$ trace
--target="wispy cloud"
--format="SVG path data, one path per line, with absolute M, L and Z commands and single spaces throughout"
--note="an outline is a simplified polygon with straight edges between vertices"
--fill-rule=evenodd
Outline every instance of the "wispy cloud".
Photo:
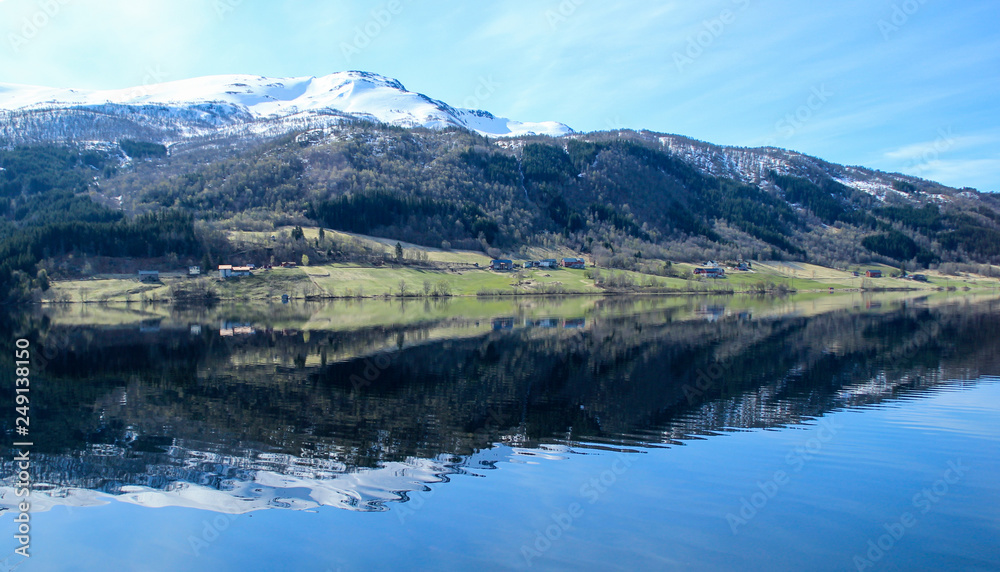
M 908 145 L 884 152 L 884 158 L 894 160 L 908 160 L 942 153 L 948 151 L 958 151 L 963 149 L 978 148 L 1000 142 L 1000 137 L 992 135 L 978 135 L 956 136 L 953 130 L 950 126 L 949 128 L 938 129 L 938 138 Z
M 997 173 L 1000 173 L 1000 157 L 996 158 L 972 159 L 942 159 L 931 161 L 915 169 L 911 168 L 902 168 L 901 172 L 958 188 L 965 187 L 971 187 L 984 192 L 1000 192 L 1000 187 L 997 183 Z

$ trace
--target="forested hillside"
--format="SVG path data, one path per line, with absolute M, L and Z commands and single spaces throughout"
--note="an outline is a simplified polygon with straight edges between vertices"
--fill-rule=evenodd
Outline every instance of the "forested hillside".
M 33 289 L 48 289 L 48 271 L 38 265 L 44 260 L 68 255 L 124 257 L 162 256 L 167 254 L 188 255 L 198 252 L 200 245 L 194 234 L 194 215 L 178 210 L 163 210 L 129 218 L 119 210 L 101 206 L 92 200 L 89 192 L 94 184 L 95 173 L 111 177 L 120 158 L 114 154 L 102 151 L 43 146 L 0 151 L 0 290 L 5 298 L 20 299 Z
M 658 271 L 666 261 L 704 259 L 795 259 L 835 266 L 879 260 L 915 268 L 947 262 L 1000 263 L 1000 212 L 996 198 L 969 190 L 954 190 L 902 176 L 866 173 L 892 183 L 891 192 L 871 193 L 851 185 L 817 160 L 796 171 L 785 163 L 757 161 L 757 176 L 722 176 L 716 162 L 694 161 L 689 151 L 677 151 L 675 139 L 630 132 L 576 134 L 560 138 L 526 137 L 492 140 L 461 129 L 406 129 L 359 121 L 255 143 L 191 145 L 167 149 L 155 142 L 123 141 L 102 147 L 18 147 L 0 152 L 0 280 L 11 293 L 45 286 L 40 261 L 66 255 L 189 257 L 211 263 L 228 252 L 221 230 L 270 230 L 283 225 L 318 225 L 438 247 L 480 249 L 492 255 L 515 255 L 527 245 L 562 245 L 586 253 L 600 266 Z M 303 242 L 289 246 L 319 262 L 343 255 L 337 247 Z M 724 150 L 737 158 L 743 150 Z

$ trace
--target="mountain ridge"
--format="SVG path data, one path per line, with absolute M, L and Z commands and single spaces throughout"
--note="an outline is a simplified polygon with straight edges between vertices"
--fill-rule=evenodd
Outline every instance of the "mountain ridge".
M 436 130 L 458 128 L 503 140 L 535 136 L 585 138 L 592 134 L 578 132 L 556 121 L 522 122 L 495 116 L 488 111 L 459 108 L 423 94 L 407 90 L 399 80 L 371 72 L 352 70 L 320 76 L 277 78 L 247 74 L 213 75 L 113 90 L 87 90 L 0 83 L 0 146 L 47 143 L 111 142 L 126 139 L 154 141 L 171 147 L 209 142 L 272 138 L 299 131 L 330 130 L 347 121 L 365 121 L 406 128 L 422 127 Z M 743 147 L 712 144 L 680 135 L 640 130 L 619 130 L 659 144 L 663 150 L 682 158 L 708 176 L 731 178 L 747 184 L 766 186 L 769 172 L 810 177 L 830 175 L 839 182 L 884 201 L 889 197 L 903 195 L 896 187 L 899 183 L 932 189 L 927 197 L 942 203 L 959 190 L 914 176 L 840 165 L 799 152 L 773 147 Z
M 126 121 L 153 119 L 151 124 L 164 123 L 157 139 L 164 143 L 195 137 L 209 136 L 216 130 L 235 127 L 249 127 L 253 132 L 253 124 L 288 119 L 288 130 L 298 129 L 303 122 L 316 126 L 330 125 L 344 119 L 363 119 L 404 127 L 425 127 L 435 129 L 458 127 L 497 137 L 538 134 L 562 135 L 574 132 L 568 126 L 555 122 L 522 122 L 495 116 L 487 111 L 458 108 L 420 93 L 408 91 L 399 80 L 364 71 L 347 71 L 321 76 L 278 78 L 240 74 L 208 76 L 114 90 L 85 90 L 0 83 L 0 138 L 19 144 L 32 137 L 45 139 L 45 125 L 51 126 L 53 138 L 66 134 L 78 140 L 89 139 L 87 126 L 79 126 L 76 133 L 66 133 L 64 116 L 91 113 L 95 120 L 100 116 L 117 116 Z M 28 134 L 17 134 L 26 127 Z
M 225 235 L 226 230 L 270 231 L 283 227 L 319 226 L 428 246 L 482 251 L 494 257 L 536 246 L 558 246 L 590 256 L 597 266 L 670 276 L 672 261 L 723 260 L 800 260 L 838 268 L 869 262 L 925 269 L 941 263 L 1000 264 L 1000 197 L 968 189 L 956 189 L 914 177 L 840 165 L 784 149 L 725 147 L 673 134 L 625 130 L 543 136 L 533 132 L 496 137 L 470 127 L 472 116 L 485 124 L 513 124 L 485 112 L 456 109 L 383 77 L 353 72 L 281 83 L 260 77 L 214 76 L 206 85 L 165 84 L 145 94 L 118 93 L 113 100 L 97 92 L 41 92 L 36 88 L 0 86 L 0 192 L 0 283 L 25 296 L 48 283 L 46 269 L 57 270 L 64 256 L 181 257 L 211 267 L 214 260 L 250 255 Z M 261 260 L 357 261 L 370 255 L 340 244 L 279 240 L 280 253 L 255 252 Z M 226 101 L 218 100 L 219 86 L 234 88 Z M 390 104 L 401 97 L 409 112 Z M 343 99 L 336 110 L 328 102 Z

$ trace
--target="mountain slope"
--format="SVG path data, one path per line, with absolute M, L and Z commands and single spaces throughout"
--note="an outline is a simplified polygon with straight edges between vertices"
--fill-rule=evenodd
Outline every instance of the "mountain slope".
M 531 134 L 563 135 L 573 131 L 557 122 L 527 123 L 496 117 L 486 111 L 455 108 L 441 101 L 407 90 L 399 81 L 368 72 L 349 71 L 318 77 L 278 78 L 244 75 L 211 76 L 117 90 L 97 91 L 0 84 L 0 140 L 12 143 L 77 140 L 106 140 L 129 136 L 169 142 L 187 138 L 239 134 L 274 135 L 307 127 L 329 126 L 347 119 L 363 119 L 402 127 L 465 128 L 490 136 L 511 136 Z
M 224 230 L 272 231 L 280 226 L 318 226 L 437 247 L 481 250 L 492 256 L 515 256 L 531 246 L 562 247 L 585 254 L 600 266 L 669 275 L 671 261 L 795 259 L 841 268 L 876 261 L 912 269 L 944 263 L 1000 264 L 1000 203 L 995 196 L 902 175 L 839 165 L 783 149 L 725 147 L 668 134 L 628 131 L 576 133 L 553 127 L 559 137 L 518 134 L 531 126 L 457 108 L 406 90 L 395 80 L 356 71 L 324 77 L 277 80 L 247 76 L 221 76 L 150 86 L 142 91 L 86 92 L 0 85 L 0 184 L 0 288 L 24 294 L 47 284 L 46 268 L 55 271 L 62 256 L 187 257 L 208 266 L 219 257 L 250 256 L 226 240 Z M 262 261 L 279 254 L 280 260 L 352 261 L 362 255 L 348 245 L 277 239 L 255 255 Z

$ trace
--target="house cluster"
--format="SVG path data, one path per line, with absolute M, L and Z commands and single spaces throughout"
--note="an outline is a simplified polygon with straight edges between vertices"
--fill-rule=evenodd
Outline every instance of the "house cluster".
M 218 265 L 219 277 L 223 279 L 245 276 L 252 276 L 254 270 L 263 270 L 268 271 L 274 267 L 269 264 L 258 266 L 254 264 L 247 264 L 243 266 L 226 265 Z M 283 268 L 296 268 L 296 262 L 281 262 L 280 265 Z
M 555 268 L 560 267 L 575 269 L 583 269 L 587 266 L 584 258 L 564 258 L 560 260 L 554 259 L 528 260 L 518 263 L 508 259 L 495 259 L 490 262 L 489 269 L 496 271 L 511 271 L 523 268 L 527 269 L 532 268 Z
M 694 275 L 699 276 L 704 276 L 710 278 L 725 278 L 725 270 L 720 267 L 700 267 L 693 270 Z
M 498 317 L 491 320 L 491 326 L 493 330 L 510 330 L 523 327 L 528 328 L 544 328 L 548 329 L 553 328 L 578 329 L 586 327 L 586 318 L 547 318 L 537 319 L 527 318 L 522 321 L 520 318 L 512 317 Z
M 218 265 L 219 277 L 223 279 L 244 276 L 252 276 L 253 265 L 242 266 L 224 265 Z

